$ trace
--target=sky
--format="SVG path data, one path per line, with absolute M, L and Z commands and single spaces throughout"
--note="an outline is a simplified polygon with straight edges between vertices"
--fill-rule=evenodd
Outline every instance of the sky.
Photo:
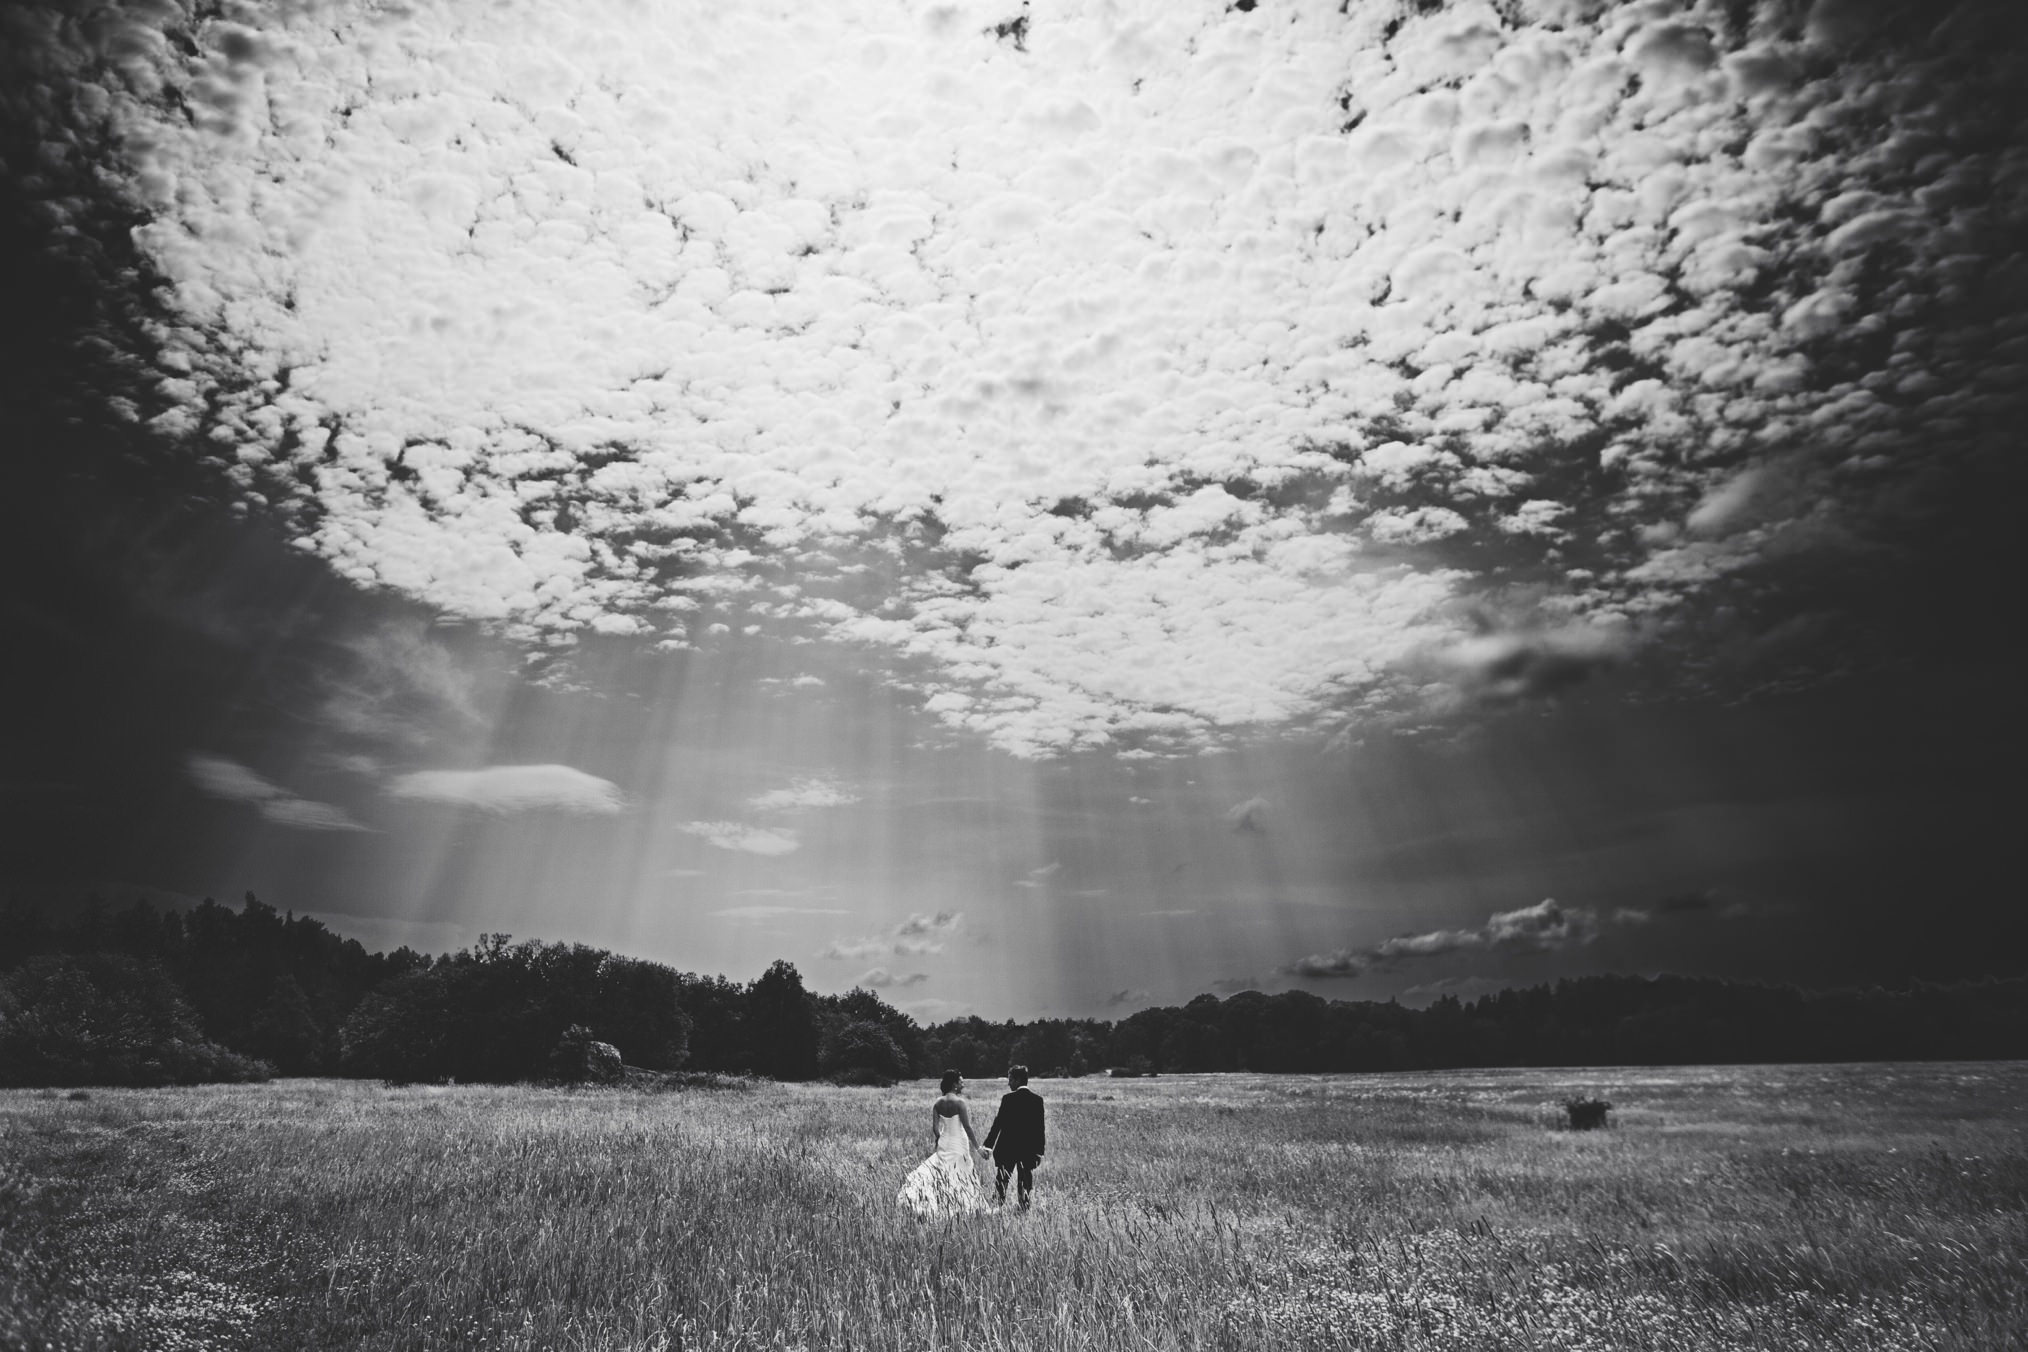
M 2028 346 L 2022 22 L 2005 3 L 1169 0 L 691 4 L 153 0 L 109 10 L 52 1 L 4 15 L 5 366 L 8 841 L 0 885 L 43 896 L 261 897 L 375 946 L 446 951 L 490 932 L 587 942 L 741 980 L 786 957 L 817 991 L 870 987 L 919 1018 L 1101 1016 L 1247 988 L 1414 1002 L 1591 972 L 1672 972 L 1825 985 L 2021 972 L 2019 661 L 2010 655 Z

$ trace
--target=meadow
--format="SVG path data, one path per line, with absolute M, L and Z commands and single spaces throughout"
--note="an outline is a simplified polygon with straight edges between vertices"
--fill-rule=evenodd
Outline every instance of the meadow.
M 659 1092 L 293 1081 L 195 1089 L 0 1092 L 0 1346 L 25 1349 L 1289 1349 L 1992 1349 L 2028 1345 L 2028 1062 L 1044 1080 L 1052 1140 L 1033 1211 L 922 1223 L 895 1208 L 900 1178 L 929 1151 L 929 1082 L 879 1089 L 763 1084 L 744 1090 Z M 1596 1093 L 1617 1104 L 1610 1130 L 1564 1130 L 1561 1100 Z M 976 1084 L 973 1097 L 987 1119 L 999 1086 Z

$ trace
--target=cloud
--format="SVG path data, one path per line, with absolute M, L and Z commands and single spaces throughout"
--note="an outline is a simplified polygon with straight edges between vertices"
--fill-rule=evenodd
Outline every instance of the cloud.
M 1620 907 L 1611 914 L 1618 923 L 1643 924 L 1656 920 L 1737 919 L 1753 914 L 1753 908 L 1743 901 L 1725 902 L 1714 888 L 1673 894 L 1663 898 L 1650 907 Z
M 763 921 L 795 916 L 833 916 L 851 913 L 840 908 L 812 908 L 762 904 L 723 908 L 707 912 L 712 917 L 737 921 Z
M 1452 643 L 1432 655 L 1437 671 L 1476 701 L 1494 706 L 1552 695 L 1579 684 L 1622 660 L 1631 647 L 1628 628 L 1585 625 L 1484 632 Z
M 891 988 L 906 988 L 924 983 L 929 979 L 926 973 L 915 973 L 895 974 L 882 967 L 875 967 L 864 973 L 854 982 L 855 986 L 876 990 Z
M 1150 991 L 1134 988 L 1125 988 L 1114 991 L 1105 998 L 1103 1004 L 1108 1007 L 1117 1008 L 1132 1005 L 1147 1004 L 1152 998 Z
M 722 821 L 692 821 L 678 824 L 677 829 L 688 834 L 699 836 L 715 847 L 729 851 L 766 856 L 780 856 L 795 852 L 801 846 L 798 837 L 791 831 L 753 826 L 745 823 Z
M 1214 991 L 1227 995 L 1235 994 L 1243 991 L 1258 990 L 1263 983 L 1255 976 L 1218 978 L 1211 983 Z
M 498 815 L 512 815 L 534 812 L 555 812 L 588 816 L 617 814 L 625 810 L 626 800 L 616 784 L 561 764 L 491 766 L 475 770 L 418 771 L 398 777 L 387 786 L 387 793 L 396 798 L 467 807 Z
M 1451 646 L 1493 702 L 1550 690 L 1592 667 L 1585 652 L 1540 636 L 1478 652 L 1468 610 L 1523 583 L 1549 589 L 1571 634 L 1638 621 L 1641 642 L 1668 642 L 1669 620 L 1789 584 L 1771 561 L 1908 537 L 1921 486 L 2020 410 L 1981 381 L 1984 357 L 2011 342 L 2010 307 L 1963 305 L 1963 277 L 1996 270 L 2017 235 L 2008 144 L 1987 125 L 2016 78 L 2004 42 L 1978 44 L 1966 20 L 1884 62 L 1825 59 L 1876 30 L 1895 5 L 1819 0 L 1806 36 L 1633 6 L 1554 4 L 1491 22 L 1483 5 L 1298 7 L 1274 25 L 1216 7 L 1170 7 L 1133 30 L 1103 5 L 1054 14 L 1022 59 L 978 25 L 765 1 L 726 12 L 712 62 L 694 65 L 695 13 L 610 0 L 527 10 L 469 43 L 476 3 L 409 7 L 396 24 L 367 0 L 335 0 L 191 28 L 174 5 L 65 29 L 48 62 L 92 87 L 46 108 L 43 141 L 77 143 L 76 116 L 119 154 L 93 169 L 162 292 L 146 412 L 151 431 L 200 455 L 343 576 L 536 641 L 609 634 L 681 654 L 744 635 L 850 643 L 944 723 L 1027 757 L 1081 747 L 1181 750 L 1264 727 L 1372 725 L 1419 712 L 1418 662 Z M 377 639 L 326 714 L 360 736 L 419 737 L 480 707 L 454 663 L 421 634 Z M 1896 316 L 1892 363 L 1867 316 Z
M 1060 871 L 1061 866 L 1060 862 L 1052 862 L 1047 865 L 1031 870 L 1024 878 L 1015 880 L 1015 886 L 1027 889 L 1040 889 L 1048 886 L 1051 878 Z
M 774 812 L 848 805 L 859 801 L 859 795 L 830 780 L 817 778 L 801 778 L 790 787 L 767 791 L 749 799 L 749 807 L 756 811 Z
M 963 915 L 955 910 L 942 910 L 933 914 L 913 913 L 882 935 L 848 940 L 836 940 L 819 953 L 821 957 L 844 960 L 864 960 L 885 956 L 927 956 L 942 952 L 947 939 L 962 927 Z
M 1448 928 L 1392 937 L 1370 948 L 1339 950 L 1305 956 L 1280 969 L 1283 974 L 1312 979 L 1356 977 L 1377 966 L 1391 966 L 1468 951 L 1503 952 L 1552 951 L 1589 943 L 1598 935 L 1599 921 L 1589 908 L 1563 906 L 1549 898 L 1534 905 L 1491 915 L 1482 925 L 1470 929 Z
M 341 659 L 324 672 L 318 720 L 339 733 L 380 744 L 424 745 L 448 733 L 483 725 L 478 677 L 419 620 L 385 621 L 340 646 Z
M 1142 915 L 1155 918 L 1178 918 L 1192 916 L 1200 914 L 1200 910 L 1193 908 L 1172 908 L 1168 909 L 1156 909 L 1144 911 Z
M 1266 799 L 1256 796 L 1239 803 L 1226 811 L 1225 820 L 1232 830 L 1243 833 L 1265 834 L 1268 828 L 1266 820 L 1270 805 Z
M 254 806 L 265 819 L 275 824 L 298 829 L 324 831 L 368 831 L 337 806 L 300 798 L 237 762 L 214 756 L 190 755 L 185 767 L 193 783 L 210 796 Z
M 1335 951 L 1313 954 L 1297 959 L 1281 969 L 1283 974 L 1312 979 L 1350 978 L 1360 976 L 1367 968 L 1366 960 L 1350 950 L 1341 949 Z

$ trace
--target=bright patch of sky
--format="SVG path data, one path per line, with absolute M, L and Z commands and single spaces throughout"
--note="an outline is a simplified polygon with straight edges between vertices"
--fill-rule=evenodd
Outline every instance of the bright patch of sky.
M 1924 148 L 1956 131 L 1946 80 L 1840 50 L 1868 7 L 1836 4 L 1786 27 L 1721 3 L 1460 2 L 1423 15 L 1390 3 L 1032 3 L 1018 35 L 1005 4 L 423 4 L 235 5 L 191 28 L 164 6 L 98 32 L 112 71 L 88 95 L 123 141 L 127 192 L 153 215 L 138 240 L 173 284 L 154 422 L 206 444 L 248 499 L 274 506 L 343 575 L 550 642 L 585 633 L 642 635 L 680 651 L 729 632 L 815 633 L 896 662 L 938 717 L 1024 756 L 1083 746 L 1182 747 L 1262 724 L 1338 727 L 1430 710 L 1476 676 L 1488 684 L 1662 639 L 1683 607 L 1763 561 L 1866 537 L 1992 399 L 1997 333 L 1924 337 L 1924 307 L 1963 304 L 2014 205 L 1992 194 L 1994 150 L 1937 156 Z M 701 821 L 688 828 L 720 848 L 766 854 L 796 849 L 793 833 Z

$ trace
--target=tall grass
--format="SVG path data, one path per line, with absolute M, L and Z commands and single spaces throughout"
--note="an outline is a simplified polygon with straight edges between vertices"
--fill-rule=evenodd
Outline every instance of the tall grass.
M 1218 1076 L 1044 1082 L 1053 1144 L 1032 1212 L 922 1223 L 893 1204 L 902 1177 L 930 1148 L 926 1085 L 880 1090 L 764 1085 L 750 1092 L 658 1094 L 470 1087 L 393 1089 L 334 1081 L 63 1095 L 0 1093 L 0 1347 L 44 1348 L 682 1349 L 1669 1348 L 1978 1349 L 2028 1345 L 2028 1064 L 1286 1077 Z M 1613 1098 L 1616 1127 L 1599 1133 L 1562 1130 L 1562 1101 L 1577 1090 Z

